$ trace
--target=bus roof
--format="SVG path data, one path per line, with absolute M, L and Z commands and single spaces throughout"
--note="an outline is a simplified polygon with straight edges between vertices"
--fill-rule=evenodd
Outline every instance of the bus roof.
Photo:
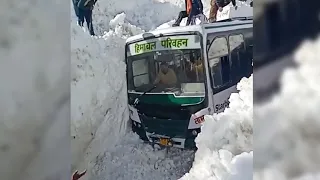
M 160 29 L 158 29 L 147 32 L 146 33 L 148 33 L 155 34 L 153 35 L 157 36 L 161 34 L 169 34 L 189 32 L 199 31 L 199 33 L 202 29 L 201 25 L 193 25 L 191 26 L 186 26 L 172 27 Z M 145 33 L 142 33 L 137 35 L 127 38 L 126 43 L 143 39 L 143 36 Z
M 161 34 L 173 34 L 178 33 L 176 34 L 188 32 L 193 32 L 197 31 L 201 33 L 203 32 L 203 29 L 213 29 L 217 30 L 218 33 L 220 27 L 221 31 L 225 31 L 226 27 L 232 29 L 238 25 L 252 24 L 253 26 L 253 20 L 249 19 L 244 19 L 246 20 L 235 20 L 224 22 L 220 22 L 203 24 L 199 25 L 183 26 L 175 27 L 171 27 L 160 29 L 153 30 L 148 32 L 139 34 L 128 38 L 126 41 L 126 43 L 132 42 L 134 41 L 138 41 L 143 39 L 143 35 L 148 33 L 158 36 Z

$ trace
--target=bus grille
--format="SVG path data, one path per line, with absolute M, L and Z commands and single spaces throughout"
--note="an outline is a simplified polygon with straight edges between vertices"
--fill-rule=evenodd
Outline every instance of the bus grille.
M 181 138 L 185 137 L 187 132 L 189 121 L 189 119 L 181 120 L 164 119 L 149 117 L 145 115 L 141 114 L 139 114 L 145 129 L 145 131 L 149 132 L 150 133 L 154 133 L 156 134 L 168 136 L 172 138 L 173 137 L 181 137 Z

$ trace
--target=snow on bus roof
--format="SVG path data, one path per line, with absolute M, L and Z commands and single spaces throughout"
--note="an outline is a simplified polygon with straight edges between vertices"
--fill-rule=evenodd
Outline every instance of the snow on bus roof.
M 189 32 L 199 31 L 200 33 L 202 30 L 202 29 L 210 27 L 213 28 L 218 28 L 223 27 L 227 25 L 239 25 L 247 23 L 253 23 L 253 21 L 251 20 L 241 21 L 243 20 L 232 20 L 234 21 L 221 22 L 211 23 L 199 25 L 184 26 L 174 27 L 164 28 L 162 29 L 158 29 L 143 33 L 130 37 L 126 40 L 126 43 L 143 39 L 143 35 L 147 33 L 150 33 L 155 35 L 156 36 L 160 35 L 161 34 L 178 33 Z
M 130 37 L 126 40 L 126 43 L 138 40 L 143 39 L 143 34 L 148 33 L 154 34 L 156 36 L 162 34 L 177 33 L 181 33 L 191 31 L 201 31 L 202 27 L 199 25 L 194 25 L 190 26 L 186 26 L 172 27 L 160 29 L 158 29 L 143 33 Z

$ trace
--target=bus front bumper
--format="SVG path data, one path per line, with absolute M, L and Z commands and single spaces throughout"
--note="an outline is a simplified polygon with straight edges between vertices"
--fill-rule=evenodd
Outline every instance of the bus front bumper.
M 132 130 L 140 136 L 140 138 L 146 142 L 153 144 L 157 144 L 161 146 L 173 147 L 185 149 L 196 149 L 195 139 L 197 135 L 200 131 L 200 129 L 201 128 L 197 129 L 188 130 L 186 125 L 181 127 L 182 128 L 186 127 L 183 133 L 176 131 L 169 132 L 163 131 L 161 133 L 161 129 L 157 130 L 151 128 L 147 126 L 146 127 L 147 123 L 139 123 L 135 121 L 131 120 L 132 124 Z M 163 127 L 165 128 L 169 130 L 171 130 L 170 129 L 169 125 L 168 127 Z M 196 130 L 197 134 L 191 132 L 195 132 Z

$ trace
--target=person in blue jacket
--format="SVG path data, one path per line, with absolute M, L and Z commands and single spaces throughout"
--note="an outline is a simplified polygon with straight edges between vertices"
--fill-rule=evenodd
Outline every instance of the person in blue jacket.
M 188 17 L 186 25 L 190 25 L 191 21 L 193 17 L 199 14 L 203 14 L 203 5 L 201 0 L 185 0 L 186 10 L 180 12 L 178 17 L 176 21 L 172 26 L 179 26 L 183 18 Z
M 79 0 L 78 1 L 77 5 L 78 11 L 79 22 L 83 24 L 80 24 L 82 27 L 85 19 L 86 20 L 87 26 L 89 30 L 90 35 L 94 36 L 95 34 L 93 29 L 92 18 L 92 13 L 95 3 L 96 5 L 97 0 Z

